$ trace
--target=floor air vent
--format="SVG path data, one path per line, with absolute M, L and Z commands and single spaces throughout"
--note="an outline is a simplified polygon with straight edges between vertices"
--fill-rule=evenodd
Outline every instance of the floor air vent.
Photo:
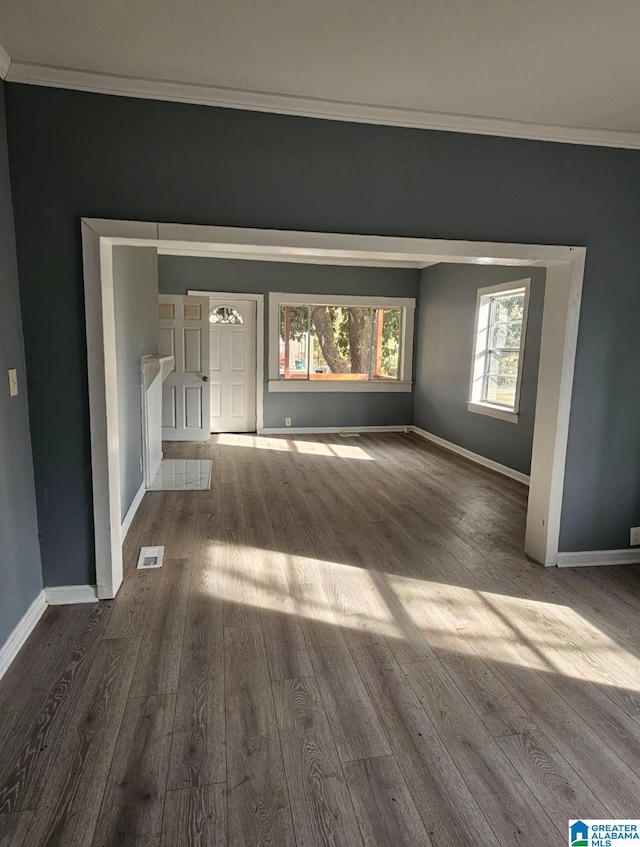
M 156 546 L 154 547 L 142 547 L 140 553 L 137 565 L 137 569 L 145 569 L 158 568 L 162 567 L 164 554 L 164 546 Z

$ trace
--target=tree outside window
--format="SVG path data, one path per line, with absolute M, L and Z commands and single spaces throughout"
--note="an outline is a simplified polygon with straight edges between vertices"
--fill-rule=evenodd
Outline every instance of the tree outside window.
M 281 379 L 356 381 L 399 379 L 402 324 L 402 310 L 359 306 L 310 305 L 281 305 L 279 319 L 279 374 Z

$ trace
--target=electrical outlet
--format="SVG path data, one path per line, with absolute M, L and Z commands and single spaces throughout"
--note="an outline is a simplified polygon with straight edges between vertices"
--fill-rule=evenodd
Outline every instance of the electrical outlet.
M 633 527 L 630 531 L 630 546 L 640 546 L 640 527 Z
M 286 427 L 290 427 L 292 425 L 292 421 L 291 417 L 286 417 L 285 420 L 285 425 Z
M 14 368 L 8 370 L 9 388 L 10 397 L 14 397 L 18 395 L 18 389 L 17 370 Z

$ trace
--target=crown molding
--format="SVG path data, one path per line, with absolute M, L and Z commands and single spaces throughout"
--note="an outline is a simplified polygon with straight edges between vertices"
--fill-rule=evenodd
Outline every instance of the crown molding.
M 160 80 L 153 80 L 11 61 L 6 78 L 10 82 L 113 95 L 264 112 L 331 120 L 505 137 L 593 146 L 640 149 L 640 132 L 569 127 L 496 118 L 409 109 L 280 94 Z
M 4 80 L 7 76 L 11 63 L 11 59 L 0 43 L 0 78 Z

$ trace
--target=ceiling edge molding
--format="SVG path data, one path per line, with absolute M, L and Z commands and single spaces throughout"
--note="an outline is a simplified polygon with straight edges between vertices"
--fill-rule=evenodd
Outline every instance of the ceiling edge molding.
M 516 121 L 507 119 L 418 110 L 270 93 L 195 84 L 121 76 L 12 61 L 3 50 L 0 56 L 0 71 L 6 58 L 6 80 L 11 82 L 112 95 L 272 113 L 332 120 L 505 137 L 582 145 L 634 149 L 640 149 L 640 132 L 595 129 Z
M 4 80 L 7 76 L 11 64 L 11 60 L 8 54 L 0 43 L 0 78 Z

